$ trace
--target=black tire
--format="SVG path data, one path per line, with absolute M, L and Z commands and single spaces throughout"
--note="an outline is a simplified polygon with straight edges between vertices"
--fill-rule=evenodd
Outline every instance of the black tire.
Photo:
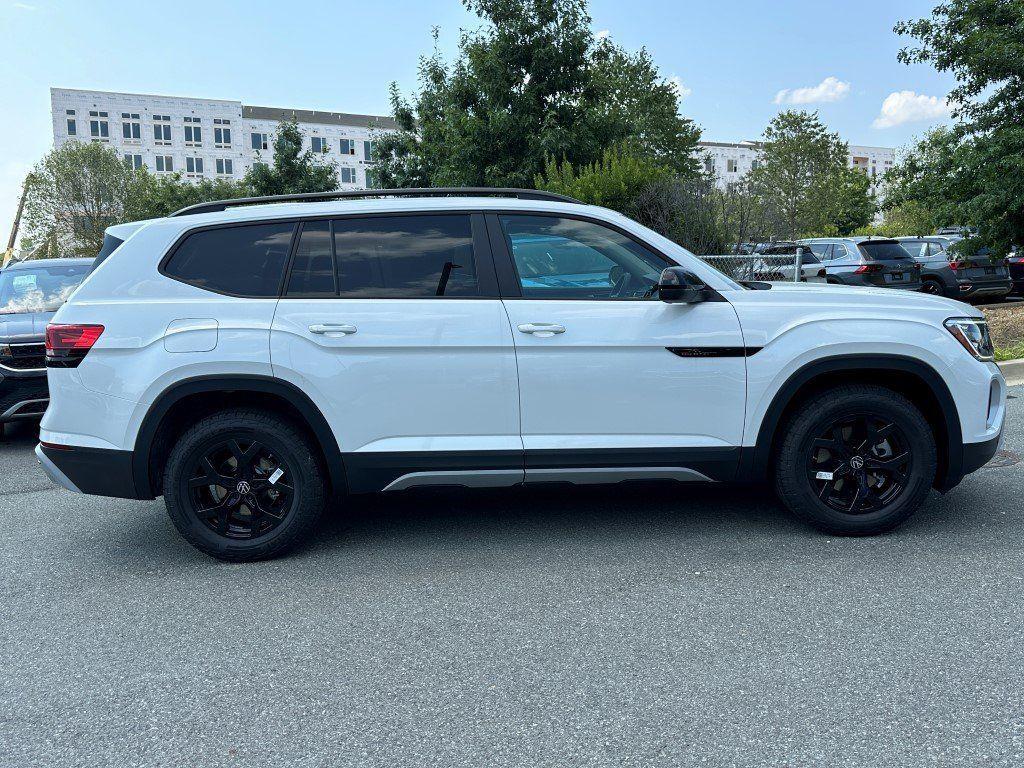
M 829 389 L 804 402 L 784 427 L 774 473 L 776 491 L 781 501 L 796 517 L 829 534 L 849 536 L 873 535 L 890 531 L 904 522 L 921 506 L 933 485 L 937 467 L 937 451 L 933 433 L 919 409 L 904 396 L 883 386 L 847 385 Z M 834 479 L 826 477 L 834 471 Z
M 242 562 L 273 558 L 281 555 L 309 537 L 325 505 L 325 470 L 309 438 L 291 422 L 265 410 L 233 409 L 215 413 L 199 421 L 181 436 L 171 451 L 163 475 L 164 497 L 169 516 L 182 536 L 196 548 L 220 560 Z M 241 493 L 243 479 L 248 493 Z M 200 518 L 200 509 L 208 513 Z
M 922 281 L 921 292 L 931 295 L 940 296 L 945 296 L 946 292 L 943 287 L 940 281 L 933 279 L 927 278 Z

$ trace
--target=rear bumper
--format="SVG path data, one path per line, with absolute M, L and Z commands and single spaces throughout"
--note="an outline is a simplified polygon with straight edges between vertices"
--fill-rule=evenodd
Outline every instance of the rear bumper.
M 137 494 L 132 472 L 132 453 L 128 451 L 70 446 L 57 447 L 50 445 L 38 444 L 35 451 L 42 467 L 51 480 L 65 488 L 80 493 L 130 499 L 146 498 Z
M 958 281 L 960 295 L 965 296 L 996 296 L 1007 295 L 1013 291 L 1014 285 L 1010 279 L 994 281 Z

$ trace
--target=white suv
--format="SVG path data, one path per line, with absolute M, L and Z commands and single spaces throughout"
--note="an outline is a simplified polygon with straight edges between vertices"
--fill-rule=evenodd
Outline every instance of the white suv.
M 837 534 L 872 534 L 892 529 L 918 509 L 932 487 L 945 492 L 993 456 L 1002 433 L 1006 394 L 981 312 L 956 301 L 913 293 L 807 284 L 737 284 L 671 241 L 617 213 L 554 195 L 522 190 L 400 190 L 202 204 L 163 219 L 117 228 L 113 250 L 59 311 L 46 333 L 50 401 L 36 453 L 51 478 L 70 490 L 145 500 L 162 494 L 179 532 L 204 552 L 233 561 L 278 555 L 309 534 L 329 497 L 437 485 L 491 487 L 543 482 L 610 483 L 628 480 L 771 481 L 788 509 L 820 529 Z

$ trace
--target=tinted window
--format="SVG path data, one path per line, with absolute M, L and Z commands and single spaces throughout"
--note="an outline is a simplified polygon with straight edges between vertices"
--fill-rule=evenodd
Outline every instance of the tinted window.
M 423 215 L 341 219 L 333 221 L 335 249 L 337 260 L 339 295 L 344 298 L 417 298 L 437 296 L 475 296 L 480 294 L 473 251 L 470 219 L 468 215 Z
M 925 241 L 901 241 L 900 245 L 912 256 L 916 258 L 923 258 L 928 256 L 928 243 Z
M 836 242 L 833 246 L 833 253 L 832 258 L 837 259 L 845 257 L 848 255 L 845 245 Z
M 277 297 L 281 282 L 294 228 L 293 224 L 278 223 L 220 228 L 193 233 L 180 245 L 165 265 L 164 270 L 168 275 L 205 289 L 248 297 Z
M 828 243 L 812 243 L 807 245 L 815 255 L 822 259 L 827 259 L 831 257 L 828 254 L 830 246 Z
M 867 241 L 859 244 L 859 248 L 868 260 L 905 260 L 911 258 L 910 254 L 897 242 L 891 242 Z
M 518 273 L 523 297 L 554 298 L 627 299 L 654 298 L 650 288 L 657 283 L 662 269 L 669 265 L 660 257 L 619 232 L 594 223 L 575 219 L 540 216 L 507 215 L 499 218 Z
M 123 240 L 105 232 L 104 236 L 102 246 L 97 256 L 90 269 L 90 271 L 94 270 L 104 261 L 122 244 Z
M 306 222 L 302 227 L 299 240 L 293 260 L 286 291 L 289 296 L 335 296 L 335 273 L 331 239 L 331 227 L 328 221 Z

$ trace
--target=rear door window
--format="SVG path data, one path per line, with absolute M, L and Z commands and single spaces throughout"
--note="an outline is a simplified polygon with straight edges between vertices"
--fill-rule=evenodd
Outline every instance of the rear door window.
M 178 247 L 164 265 L 163 271 L 166 275 L 206 290 L 242 297 L 262 298 L 278 296 L 295 226 L 292 222 L 214 228 L 191 233 Z
M 314 221 L 303 223 L 289 275 L 286 295 L 290 297 L 332 297 L 336 296 L 335 268 L 331 235 L 331 221 Z
M 471 220 L 468 214 L 445 215 L 416 215 L 337 219 L 332 222 L 333 226 L 339 296 L 343 298 L 412 298 L 481 296 L 473 242 Z

